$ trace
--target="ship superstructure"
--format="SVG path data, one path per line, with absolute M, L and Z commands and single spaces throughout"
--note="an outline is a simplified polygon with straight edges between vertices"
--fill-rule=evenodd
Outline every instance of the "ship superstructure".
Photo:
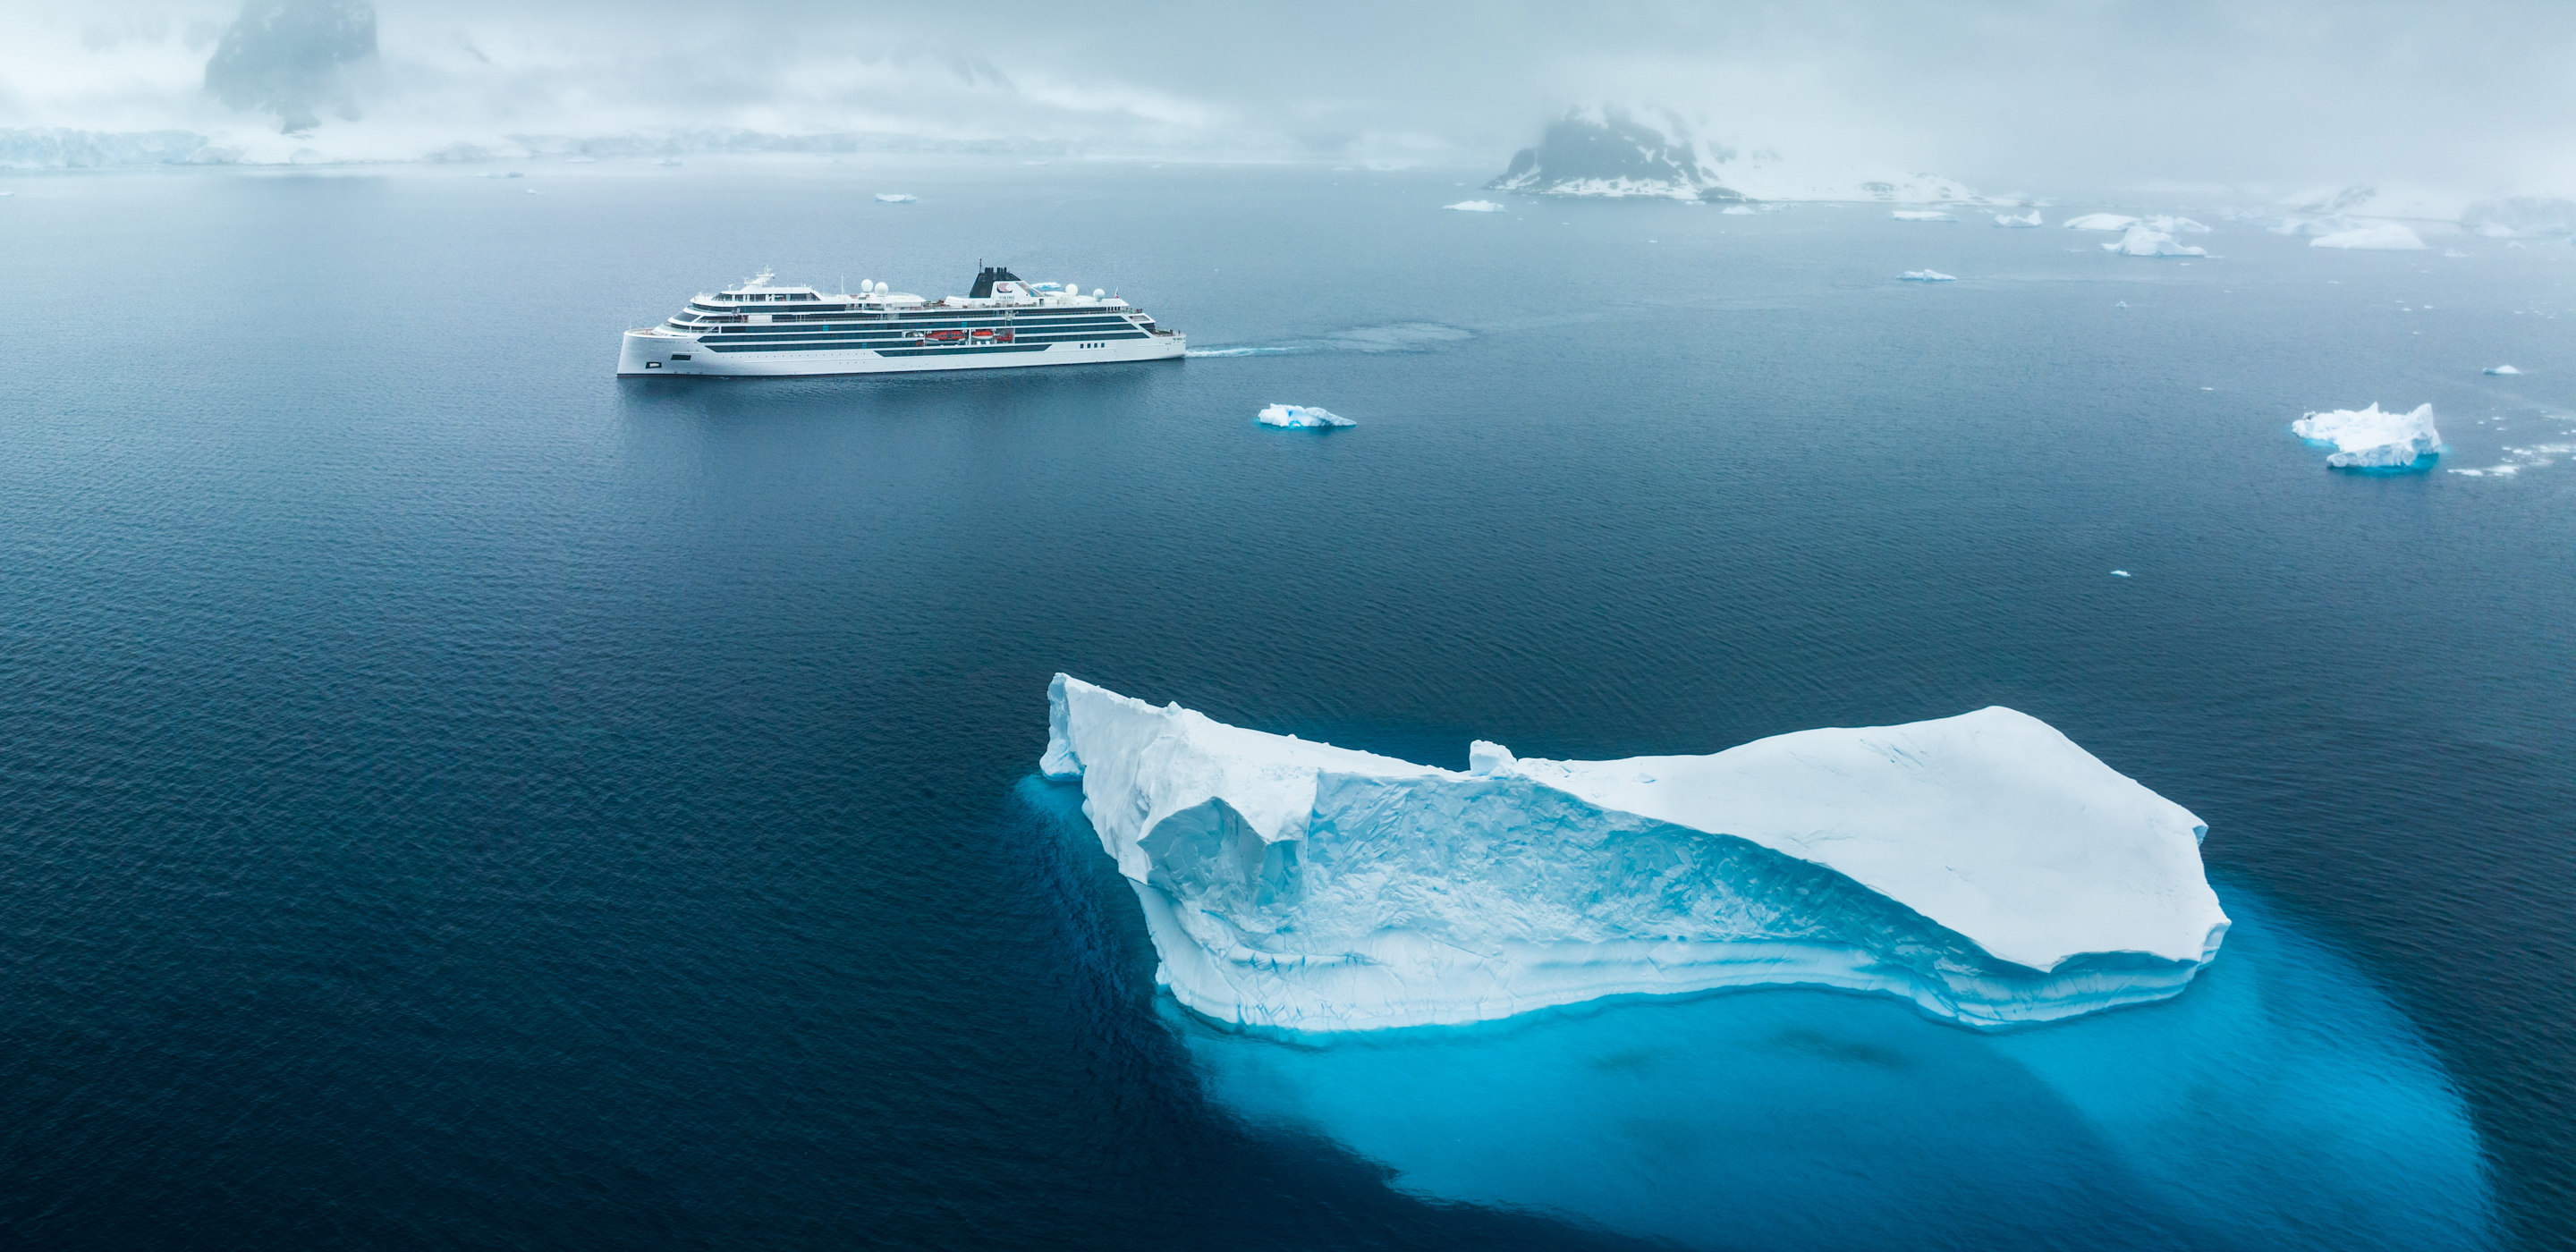
M 1178 358 L 1185 353 L 1186 336 L 1158 327 L 1152 317 L 1117 297 L 1056 282 L 1026 283 L 1002 267 L 981 267 L 969 295 L 932 300 L 864 281 L 857 292 L 826 294 L 810 286 L 774 285 L 768 272 L 721 292 L 698 295 L 662 325 L 625 332 L 618 375 L 806 375 L 971 369 Z

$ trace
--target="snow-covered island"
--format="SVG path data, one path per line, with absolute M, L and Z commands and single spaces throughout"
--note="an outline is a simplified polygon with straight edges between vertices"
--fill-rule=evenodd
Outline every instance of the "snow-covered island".
M 2333 448 L 2327 463 L 2332 468 L 2363 470 L 2400 471 L 2428 467 L 2442 445 L 2430 403 L 2405 413 L 2383 412 L 2375 402 L 2366 409 L 2311 412 L 2291 425 L 2292 432 L 2310 443 Z
M 1050 739 L 1039 768 L 1049 779 L 1080 782 L 1085 816 L 1139 899 L 1161 962 L 1158 978 L 1189 1009 L 1226 1023 L 1296 1032 L 1336 1032 L 1487 1020 L 1599 998 L 1755 986 L 1815 986 L 1897 995 L 1939 1018 L 1979 1028 L 2045 1021 L 2178 994 L 2215 955 L 2229 923 L 2202 871 L 2197 817 L 2109 767 L 2039 720 L 2003 707 L 1892 727 L 1798 731 L 1711 754 L 1594 762 L 1521 759 L 1495 743 L 1472 744 L 1465 773 L 1219 723 L 1176 704 L 1158 708 L 1059 673 L 1049 689 Z
M 1487 189 L 1539 195 L 1606 197 L 1654 197 L 1734 204 L 1750 201 L 1873 201 L 1895 203 L 1993 203 L 1953 180 L 1927 173 L 1874 173 L 1790 160 L 1767 148 L 1744 153 L 1734 147 L 1693 138 L 1673 119 L 1669 132 L 1615 107 L 1571 110 L 1545 127 L 1536 146 L 1520 150 Z

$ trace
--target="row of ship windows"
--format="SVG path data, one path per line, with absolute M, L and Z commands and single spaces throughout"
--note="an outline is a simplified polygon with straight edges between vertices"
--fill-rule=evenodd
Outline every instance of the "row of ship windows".
M 1053 319 L 1030 319 L 1026 322 L 986 322 L 982 319 L 947 319 L 943 322 L 898 322 L 906 330 L 967 330 L 971 327 L 1016 327 L 1020 330 L 1121 330 L 1125 327 L 1151 327 L 1155 322 L 1130 322 L 1122 317 L 1057 317 Z M 834 325 L 830 322 L 759 322 L 766 327 L 809 327 L 813 330 L 895 330 L 891 322 L 860 322 L 856 325 Z M 744 330 L 744 322 L 716 322 L 716 318 L 692 322 L 686 317 L 672 317 L 669 324 L 678 327 L 699 327 L 703 330 Z
M 753 335 L 729 334 L 722 337 L 728 342 L 769 342 L 783 340 L 806 340 L 810 339 L 867 343 L 907 343 L 916 341 L 917 336 L 897 336 L 879 332 L 856 331 L 830 334 L 833 328 L 812 328 L 798 332 L 757 334 Z M 1064 334 L 1023 333 L 1015 337 L 1022 342 L 1066 342 L 1075 338 L 1151 338 L 1144 332 L 1111 333 L 1093 330 Z
M 981 310 L 972 312 L 934 308 L 893 311 L 873 311 L 841 306 L 823 306 L 813 309 L 778 313 L 771 316 L 802 318 L 853 314 L 910 320 L 931 317 L 958 317 L 965 316 L 987 318 L 1015 317 L 1026 320 L 1124 319 L 1126 314 L 1076 309 L 1050 310 Z M 714 307 L 692 302 L 684 309 L 684 315 L 691 313 L 740 317 L 746 310 L 727 307 Z

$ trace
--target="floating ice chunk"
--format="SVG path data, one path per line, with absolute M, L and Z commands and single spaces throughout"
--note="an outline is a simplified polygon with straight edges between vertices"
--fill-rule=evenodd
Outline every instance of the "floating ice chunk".
M 1904 272 L 1900 277 L 1904 281 L 1927 282 L 1949 282 L 1956 281 L 1955 276 L 1928 269 Z
M 1259 412 L 1257 419 L 1261 424 L 1285 428 L 1330 428 L 1355 426 L 1356 422 L 1316 407 L 1273 403 Z
M 2205 257 L 2209 254 L 2203 248 L 2181 244 L 2170 234 L 2141 223 L 2130 226 L 2119 241 L 2102 244 L 2103 249 L 2122 255 L 2137 257 Z
M 1721 210 L 1722 215 L 1756 215 L 1758 211 L 1749 205 L 1735 204 Z
M 1487 200 L 1475 199 L 1441 206 L 1448 211 L 1488 213 L 1505 211 L 1506 206 L 1501 203 Z
M 1936 210 L 1897 210 L 1890 212 L 1893 219 L 1904 221 L 1939 222 L 1949 222 L 1957 220 L 1949 213 Z
M 2062 224 L 2064 228 L 2105 231 L 2124 231 L 2139 224 L 2139 218 L 2107 213 L 2096 213 L 2071 218 Z
M 2366 470 L 2403 470 L 2428 465 L 2440 449 L 2441 439 L 2435 427 L 2432 405 L 2425 404 L 2408 413 L 2383 412 L 2376 403 L 2365 409 L 2311 412 L 2292 424 L 2293 433 L 2311 442 L 2336 449 L 2328 458 L 2329 467 Z
M 2001 213 L 1993 215 L 1996 227 L 2011 228 L 2035 228 L 2044 225 L 2039 210 L 2033 209 L 2024 214 L 2018 215 Z
M 1823 986 L 1894 994 L 1941 1018 L 1978 1027 L 2041 1021 L 2178 994 L 2215 954 L 2228 922 L 2202 872 L 2199 818 L 2108 767 L 2041 721 L 2001 707 L 1902 726 L 1799 731 L 1713 754 L 1586 762 L 1513 758 L 1497 744 L 1472 747 L 1468 774 L 1218 723 L 1175 704 L 1158 708 L 1058 674 L 1050 689 L 1050 741 L 1039 768 L 1050 778 L 1081 781 L 1084 814 L 1138 897 L 1162 964 L 1160 978 L 1189 1009 L 1226 1022 L 1309 1033 L 1462 1023 L 1610 996 L 1764 985 Z
M 2152 229 L 2175 234 L 2196 233 L 2211 233 L 2211 228 L 2190 218 L 2170 215 L 2157 215 L 2144 219 L 2144 224 Z
M 2133 576 L 2127 570 L 2115 569 L 2110 572 L 2111 576 L 2123 578 L 2129 578 Z
M 892 204 L 907 203 L 916 203 L 919 198 L 915 195 L 906 193 L 877 193 L 874 198 L 880 202 Z
M 2486 368 L 2483 372 L 2488 375 L 2517 375 L 2523 372 L 2509 364 Z
M 2319 235 L 2311 240 L 2310 246 L 2354 250 L 2426 250 L 2427 246 L 2410 228 L 2398 223 L 2381 223 Z

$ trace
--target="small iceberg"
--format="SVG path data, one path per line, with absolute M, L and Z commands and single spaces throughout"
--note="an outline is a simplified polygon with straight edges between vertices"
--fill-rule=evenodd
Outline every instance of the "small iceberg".
M 2211 233 L 2212 228 L 2187 217 L 2171 215 L 2158 215 L 2144 219 L 2144 224 L 2153 229 L 2175 234 L 2194 233 Z
M 2139 224 L 2139 218 L 2106 213 L 2096 213 L 2071 218 L 2062 224 L 2064 228 L 2073 229 L 2105 231 L 2124 231 Z
M 2483 373 L 2489 375 L 2518 375 L 2522 373 L 2519 369 L 2509 364 L 2486 368 Z
M 1956 220 L 1950 213 L 1936 210 L 1896 210 L 1891 212 L 1891 217 L 1899 221 L 1951 222 Z
M 1357 424 L 1354 420 L 1339 416 L 1319 407 L 1273 403 L 1261 410 L 1257 416 L 1258 422 L 1264 425 L 1283 428 L 1312 429 L 1349 427 Z
M 2425 404 L 2408 413 L 2383 412 L 2376 403 L 2363 410 L 2338 410 L 2309 413 L 2291 425 L 2293 433 L 2310 442 L 2336 449 L 2328 458 L 2328 467 L 2359 470 L 2403 471 L 2426 466 L 2437 455 L 2441 441 L 2435 426 L 2432 405 Z
M 2120 569 L 2115 569 L 2110 572 L 2111 576 L 2123 578 L 2129 578 L 2133 576 L 2128 571 Z
M 892 204 L 913 203 L 918 202 L 918 196 L 906 193 L 877 193 L 874 198 L 880 202 Z
M 1994 214 L 1995 226 L 2003 228 L 2035 228 L 2044 225 L 2039 211 L 2034 209 L 2022 215 L 2002 214 Z
M 2137 257 L 2205 257 L 2209 254 L 2203 248 L 2180 244 L 2171 234 L 2140 223 L 2130 227 L 2119 241 L 2101 245 L 2106 250 L 2121 255 Z
M 1904 272 L 1900 277 L 1902 281 L 1934 283 L 1956 281 L 1955 276 L 1929 269 Z
M 1504 211 L 1506 206 L 1501 203 L 1487 200 L 1476 199 L 1463 201 L 1442 206 L 1445 210 L 1465 212 L 1487 213 Z
M 2382 223 L 2324 234 L 2311 239 L 2310 246 L 2351 250 L 2394 250 L 2417 251 L 2427 250 L 2427 245 L 2408 227 L 2394 223 Z
M 1742 204 L 1736 204 L 1721 210 L 1721 215 L 1756 215 L 1758 211 L 1750 206 Z

